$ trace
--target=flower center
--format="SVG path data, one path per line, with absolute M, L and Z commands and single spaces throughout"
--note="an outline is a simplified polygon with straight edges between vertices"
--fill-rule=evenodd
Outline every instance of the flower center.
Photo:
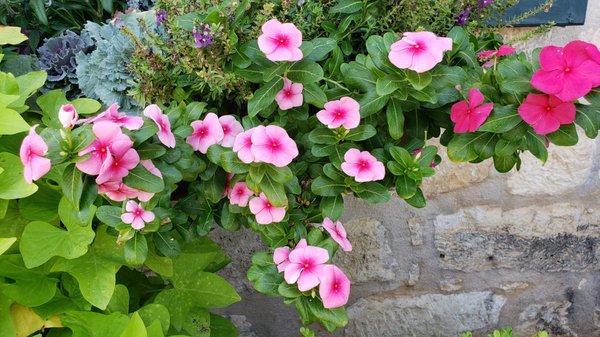
M 344 115 L 344 111 L 340 109 L 338 110 L 336 110 L 335 114 L 336 118 L 342 118 Z
M 364 169 L 368 168 L 369 164 L 366 160 L 362 160 L 362 159 L 358 162 L 358 166 L 362 169 Z
M 269 202 L 268 202 L 264 205 L 266 205 L 266 208 L 272 208 L 272 204 Z
M 271 147 L 274 149 L 278 148 L 279 144 L 276 142 L 272 142 Z
M 29 149 L 27 151 L 27 156 L 31 156 L 32 155 L 32 151 L 33 150 Z
M 105 147 L 101 147 L 99 150 L 99 152 L 104 153 L 106 153 L 106 148 Z
M 277 42 L 279 46 L 287 46 L 288 42 L 288 37 L 285 35 L 281 35 L 277 37 Z
M 198 129 L 197 133 L 200 137 L 204 137 L 207 133 L 207 131 L 205 127 L 202 127 Z
M 304 266 L 305 269 L 311 266 L 310 265 L 309 263 L 305 263 Z
M 141 216 L 142 212 L 140 209 L 138 209 L 134 211 L 134 215 L 137 217 Z
M 472 112 L 472 108 L 471 110 L 470 108 L 466 110 L 467 115 L 468 114 L 471 114 Z
M 550 106 L 546 106 L 545 110 L 548 112 L 552 111 L 551 110 L 551 107 Z
M 568 73 L 571 72 L 571 68 L 567 67 L 565 69 L 564 67 L 564 72 Z
M 292 96 L 292 91 L 290 90 L 285 90 L 284 93 L 285 96 L 288 97 Z
M 333 287 L 336 291 L 339 287 L 339 284 L 337 283 L 336 282 L 333 286 Z
M 225 134 L 228 134 L 230 130 L 229 126 L 225 125 L 221 127 L 223 128 L 222 129 Z

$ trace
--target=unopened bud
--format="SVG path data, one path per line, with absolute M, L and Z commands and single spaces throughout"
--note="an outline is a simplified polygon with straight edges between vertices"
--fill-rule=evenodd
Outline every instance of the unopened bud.
M 78 116 L 77 112 L 75 108 L 72 104 L 65 104 L 61 106 L 59 110 L 58 115 L 59 120 L 64 128 L 72 128 L 75 124 L 77 122 Z

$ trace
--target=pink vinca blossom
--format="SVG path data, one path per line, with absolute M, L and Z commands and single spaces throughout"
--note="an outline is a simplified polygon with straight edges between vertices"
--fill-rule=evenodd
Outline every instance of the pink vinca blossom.
M 264 193 L 262 193 L 257 197 L 253 197 L 249 202 L 249 206 L 250 210 L 255 216 L 257 223 L 265 225 L 270 223 L 282 221 L 285 216 L 285 208 L 273 206 Z
M 348 252 L 352 250 L 352 246 L 347 238 L 347 234 L 345 229 L 340 221 L 333 222 L 330 218 L 325 218 L 323 222 L 323 227 L 329 234 L 334 241 L 338 243 L 343 250 Z
M 222 146 L 230 148 L 233 147 L 235 139 L 237 135 L 244 131 L 242 125 L 238 122 L 234 116 L 230 115 L 225 115 L 220 117 L 219 118 L 219 122 L 222 128 L 223 134 L 223 138 L 220 143 Z
M 121 215 L 121 220 L 127 224 L 131 224 L 132 228 L 138 230 L 144 228 L 146 223 L 153 221 L 155 217 L 154 213 L 150 211 L 146 211 L 141 205 L 132 200 L 128 200 L 126 204 L 126 212 Z
M 252 152 L 252 135 L 256 128 L 252 128 L 248 130 L 238 134 L 235 138 L 233 146 L 233 151 L 237 153 L 238 157 L 242 162 L 246 163 L 250 163 L 254 161 L 254 155 Z
M 289 264 L 285 267 L 284 274 L 284 278 L 287 283 L 290 284 L 298 283 L 298 289 L 301 291 L 307 291 L 317 286 L 320 281 L 319 277 L 322 268 L 329 259 L 329 255 L 327 250 L 323 248 L 312 246 L 308 246 L 304 247 L 297 247 L 288 255 Z
M 237 205 L 242 207 L 246 207 L 248 203 L 250 197 L 254 195 L 254 191 L 250 190 L 245 182 L 237 182 L 233 187 L 229 193 L 228 196 L 231 204 Z
M 501 57 L 510 55 L 515 53 L 516 49 L 509 45 L 502 45 L 496 50 L 485 50 L 477 54 L 480 59 L 484 60 L 488 60 L 482 66 L 486 68 L 492 67 L 496 63 L 496 59 Z
M 326 265 L 321 268 L 320 276 L 319 294 L 323 302 L 324 308 L 329 309 L 337 308 L 345 305 L 348 301 L 350 293 L 350 281 L 340 268 L 334 265 Z
M 600 84 L 600 65 L 594 60 L 590 54 L 590 44 L 585 42 L 576 40 L 569 43 L 563 48 L 555 46 L 548 46 L 543 48 L 540 54 L 540 69 L 533 74 L 531 81 L 532 86 L 545 93 L 557 96 L 561 100 L 566 102 L 575 100 L 588 94 L 593 87 Z
M 94 124 L 92 130 L 96 138 L 88 147 L 79 152 L 79 156 L 90 154 L 89 158 L 83 161 L 78 162 L 76 165 L 79 170 L 90 175 L 95 175 L 99 174 L 102 166 L 106 160 L 110 152 L 116 152 L 111 150 L 114 148 L 131 148 L 134 144 L 127 135 L 123 134 L 119 126 L 114 123 L 106 121 L 101 121 Z
M 351 129 L 357 127 L 360 121 L 360 106 L 358 102 L 349 97 L 342 97 L 341 99 L 328 102 L 324 105 L 324 109 L 318 112 L 316 115 L 319 121 L 328 127 L 332 129 L 342 126 L 346 129 Z
M 94 123 L 102 121 L 109 121 L 114 123 L 129 130 L 136 130 L 141 128 L 143 124 L 143 120 L 142 117 L 136 116 L 130 116 L 124 113 L 118 111 L 120 105 L 114 103 L 105 111 L 101 113 L 94 117 L 82 120 L 79 122 L 88 123 Z
M 101 184 L 108 181 L 118 181 L 128 175 L 129 171 L 137 166 L 140 162 L 140 158 L 136 150 L 124 143 L 118 143 L 111 146 L 108 152 L 108 154 L 100 169 L 98 176 L 96 178 L 96 183 Z
M 402 39 L 396 42 L 391 45 L 391 50 L 388 57 L 392 64 L 402 69 L 409 69 L 419 73 L 425 72 L 432 69 L 436 65 L 442 61 L 444 52 L 452 49 L 452 39 L 438 36 L 431 32 L 407 32 L 403 34 Z
M 271 19 L 262 25 L 262 33 L 258 38 L 258 45 L 260 49 L 270 61 L 300 61 L 304 55 L 300 49 L 302 42 L 302 34 L 293 23 L 282 23 L 275 19 Z
M 284 246 L 286 247 L 279 247 L 274 250 L 273 259 L 274 263 L 277 265 L 278 272 L 284 272 L 286 267 L 289 265 L 289 255 L 291 251 L 290 247 Z M 296 249 L 303 248 L 307 247 L 307 243 L 305 239 L 301 239 L 296 246 Z
M 78 114 L 75 108 L 72 104 L 65 104 L 60 107 L 58 114 L 58 118 L 61 124 L 64 128 L 72 128 L 76 123 L 78 118 Z
M 137 198 L 137 190 L 131 188 L 126 185 L 121 181 L 108 181 L 98 185 L 98 194 L 103 194 L 107 196 L 111 200 L 120 202 L 128 199 Z
M 171 125 L 167 115 L 163 114 L 160 108 L 156 104 L 151 104 L 144 109 L 143 114 L 147 117 L 154 121 L 158 128 L 158 137 L 162 144 L 168 147 L 173 148 L 175 147 L 176 141 L 174 135 L 171 130 Z
M 383 163 L 379 161 L 367 151 L 361 151 L 354 148 L 347 151 L 344 156 L 344 161 L 341 165 L 342 170 L 349 176 L 353 176 L 356 182 L 364 182 L 375 181 L 384 179 L 385 173 L 385 169 Z
M 279 167 L 287 166 L 299 154 L 298 149 L 294 140 L 290 138 L 285 129 L 274 125 L 262 126 L 257 127 L 252 134 L 251 139 L 252 143 L 251 150 L 254 156 L 254 162 L 260 162 L 269 163 Z
M 575 119 L 576 115 L 576 108 L 573 102 L 563 102 L 557 97 L 552 95 L 538 94 L 530 93 L 519 107 L 518 110 L 519 114 L 528 124 L 532 126 L 537 134 L 544 135 L 551 133 L 559 129 L 560 125 L 572 123 Z
M 222 141 L 224 134 L 218 116 L 213 113 L 208 113 L 204 119 L 204 120 L 195 121 L 191 123 L 193 129 L 193 133 L 187 137 L 186 142 L 191 145 L 194 150 L 199 151 L 204 154 L 206 154 L 208 148 L 212 145 L 217 144 Z
M 38 125 L 34 125 L 29 129 L 29 133 L 23 140 L 20 149 L 20 158 L 24 168 L 24 178 L 28 184 L 39 179 L 47 173 L 51 168 L 51 163 L 50 159 L 44 157 L 48 151 L 48 147 L 40 135 L 38 135 L 35 130 Z
M 299 83 L 294 83 L 287 78 L 283 78 L 284 84 L 283 88 L 277 93 L 275 99 L 278 105 L 281 110 L 287 110 L 296 107 L 302 106 L 303 102 L 303 84 Z
M 454 133 L 464 133 L 477 131 L 482 124 L 483 124 L 490 114 L 493 108 L 493 103 L 484 103 L 484 97 L 480 90 L 476 88 L 469 89 L 468 99 L 455 103 L 451 108 L 451 120 L 455 123 L 454 128 Z

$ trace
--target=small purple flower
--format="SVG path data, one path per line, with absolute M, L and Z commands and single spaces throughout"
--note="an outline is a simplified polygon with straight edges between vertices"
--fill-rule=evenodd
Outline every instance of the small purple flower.
M 456 24 L 460 26 L 464 26 L 468 21 L 471 11 L 471 9 L 472 8 L 468 7 L 460 13 L 457 17 L 456 22 Z
M 156 22 L 157 26 L 159 26 L 164 22 L 167 20 L 167 11 L 163 9 L 160 9 L 156 11 Z
M 195 44 L 197 48 L 204 48 L 210 45 L 215 41 L 213 41 L 213 37 L 211 34 L 210 26 L 206 24 L 202 27 L 204 29 L 200 30 L 199 30 L 195 27 L 193 28 L 192 33 L 193 36 L 195 40 Z
M 478 4 L 479 8 L 485 8 L 491 5 L 494 1 L 495 0 L 478 0 Z

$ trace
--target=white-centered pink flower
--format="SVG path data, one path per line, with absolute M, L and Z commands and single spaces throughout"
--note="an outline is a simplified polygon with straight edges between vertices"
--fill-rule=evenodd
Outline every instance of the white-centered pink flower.
M 259 48 L 266 56 L 270 61 L 298 61 L 303 58 L 303 54 L 300 48 L 302 41 L 302 34 L 293 23 L 282 23 L 275 19 L 271 19 L 262 25 L 262 33 L 258 38 L 258 44 Z
M 254 161 L 254 155 L 252 152 L 252 135 L 256 128 L 252 128 L 248 130 L 238 134 L 235 138 L 233 146 L 233 151 L 237 153 L 238 157 L 242 162 L 246 163 L 250 163 Z
M 388 57 L 392 64 L 402 69 L 409 69 L 419 73 L 425 72 L 433 68 L 443 60 L 444 52 L 452 50 L 452 38 L 440 37 L 431 32 L 405 32 L 401 40 L 396 42 L 391 45 L 391 50 Z
M 320 280 L 319 277 L 321 269 L 329 259 L 329 255 L 327 250 L 323 248 L 312 246 L 307 246 L 305 247 L 297 247 L 288 255 L 289 264 L 285 267 L 284 276 L 285 281 L 289 284 L 293 284 L 297 282 L 299 291 L 307 291 L 319 285 Z
M 342 126 L 346 129 L 351 129 L 357 127 L 360 121 L 360 106 L 357 101 L 349 97 L 342 97 L 341 99 L 327 102 L 324 106 L 324 109 L 318 112 L 316 116 L 321 123 L 332 129 Z
M 134 144 L 127 135 L 123 134 L 119 126 L 113 122 L 105 121 L 102 121 L 94 123 L 92 130 L 96 138 L 89 146 L 79 152 L 79 156 L 90 155 L 88 159 L 76 163 L 76 165 L 79 170 L 90 175 L 99 175 L 102 166 L 111 152 L 122 152 L 120 151 L 114 151 L 114 149 L 131 148 Z
M 212 145 L 217 144 L 222 141 L 224 134 L 218 116 L 213 113 L 208 113 L 204 119 L 192 122 L 191 125 L 193 129 L 193 133 L 187 137 L 186 142 L 191 145 L 193 149 L 202 153 L 206 154 L 208 148 Z
M 72 128 L 77 122 L 78 118 L 78 114 L 75 108 L 72 104 L 63 104 L 60 108 L 58 114 L 58 118 L 61 124 L 64 128 Z
M 108 154 L 100 169 L 98 176 L 96 178 L 96 183 L 101 184 L 108 181 L 118 181 L 129 174 L 129 171 L 136 167 L 140 163 L 140 158 L 136 150 L 127 144 L 123 142 L 114 144 L 109 149 Z
M 347 234 L 345 229 L 340 221 L 333 222 L 330 218 L 325 218 L 323 222 L 323 227 L 329 234 L 334 241 L 339 244 L 343 251 L 352 251 L 352 246 L 347 238 Z
M 364 182 L 375 181 L 384 179 L 385 173 L 385 168 L 382 162 L 378 161 L 374 156 L 367 151 L 363 151 L 353 148 L 347 151 L 344 156 L 344 161 L 341 165 L 343 172 L 352 177 L 358 182 Z
M 121 220 L 125 223 L 131 225 L 133 229 L 138 230 L 144 228 L 146 223 L 152 222 L 155 218 L 155 214 L 151 211 L 147 211 L 139 204 L 132 200 L 128 200 L 126 204 L 126 212 L 121 215 Z
M 50 159 L 44 157 L 48 151 L 48 147 L 40 135 L 38 135 L 35 130 L 38 125 L 34 125 L 29 129 L 29 133 L 23 140 L 20 149 L 20 158 L 24 168 L 24 178 L 28 184 L 39 179 L 47 173 L 48 173 L 51 168 L 51 163 Z
M 143 114 L 147 117 L 154 121 L 158 128 L 158 137 L 162 144 L 168 147 L 173 148 L 175 147 L 176 142 L 174 134 L 172 133 L 171 126 L 168 116 L 165 114 L 163 114 L 159 106 L 155 104 L 151 104 L 144 109 Z
M 257 223 L 265 225 L 270 223 L 282 221 L 285 216 L 286 211 L 284 207 L 277 207 L 273 205 L 268 199 L 264 193 L 262 193 L 257 197 L 253 197 L 249 202 L 249 209 L 255 216 Z
M 277 266 L 278 272 L 284 272 L 288 264 L 289 266 L 289 255 L 291 251 L 290 247 L 285 246 L 283 247 L 279 247 L 274 250 L 273 259 L 274 262 Z M 307 243 L 305 239 L 301 239 L 298 243 L 295 248 L 302 248 L 307 247 Z
M 254 195 L 254 192 L 249 188 L 245 182 L 238 182 L 230 189 L 228 196 L 231 204 L 237 205 L 245 208 L 248 204 L 249 198 Z
M 251 149 L 254 156 L 254 162 L 260 162 L 269 163 L 279 167 L 284 167 L 291 163 L 294 158 L 298 156 L 299 152 L 295 142 L 289 136 L 286 130 L 278 126 L 270 125 L 265 127 L 261 126 L 257 127 L 252 134 L 251 138 L 252 144 Z
M 235 139 L 237 135 L 244 131 L 244 130 L 241 124 L 234 116 L 230 115 L 225 115 L 220 117 L 219 118 L 219 122 L 222 128 L 223 134 L 223 138 L 220 143 L 222 146 L 231 148 L 234 144 Z
M 302 106 L 303 102 L 303 83 L 294 83 L 287 78 L 283 78 L 284 84 L 283 88 L 278 92 L 275 98 L 278 105 L 281 110 L 287 110 L 296 107 Z
M 322 300 L 324 308 L 329 309 L 337 308 L 347 304 L 350 293 L 350 281 L 340 268 L 334 265 L 327 265 L 322 267 L 319 276 L 320 277 L 319 294 Z
M 89 119 L 80 120 L 80 123 L 94 123 L 102 121 L 109 121 L 114 123 L 129 130 L 137 130 L 141 128 L 143 124 L 143 121 L 142 117 L 136 116 L 130 116 L 125 113 L 118 112 L 119 104 L 113 103 L 108 109 L 94 117 L 88 118 Z

